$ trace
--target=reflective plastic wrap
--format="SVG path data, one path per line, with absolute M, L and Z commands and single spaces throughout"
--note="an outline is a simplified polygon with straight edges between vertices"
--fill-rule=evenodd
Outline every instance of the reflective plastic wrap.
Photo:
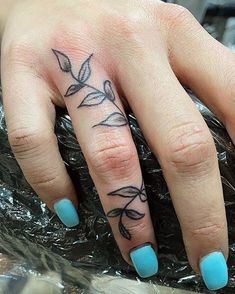
M 54 293 L 74 293 L 107 293 L 96 289 L 93 281 L 94 277 L 105 278 L 112 276 L 118 278 L 128 278 L 141 282 L 134 270 L 123 261 L 115 242 L 109 225 L 104 213 L 96 190 L 90 177 L 84 157 L 75 137 L 69 116 L 63 109 L 58 109 L 55 130 L 58 140 L 59 147 L 66 166 L 79 192 L 81 203 L 79 207 L 80 225 L 75 228 L 66 228 L 58 219 L 40 200 L 27 183 L 12 153 L 8 141 L 1 98 L 0 101 L 0 221 L 1 225 L 0 236 L 0 269 L 0 281 L 13 281 L 22 288 L 29 276 L 35 276 L 50 282 L 55 281 L 56 289 Z M 203 293 L 207 292 L 200 277 L 196 276 L 188 264 L 182 240 L 180 228 L 160 166 L 147 144 L 133 114 L 128 115 L 133 138 L 137 148 L 147 192 L 149 204 L 159 246 L 160 271 L 156 277 L 144 281 L 152 285 L 164 285 Z M 220 293 L 234 293 L 235 284 L 234 280 L 235 276 L 235 222 L 235 149 L 224 127 L 214 115 L 194 96 L 190 93 L 192 98 L 205 120 L 213 136 L 218 153 L 218 158 L 223 186 L 229 231 L 230 247 L 229 269 L 230 273 L 230 285 Z M 130 291 L 121 284 L 124 290 L 116 293 L 135 293 Z M 4 270 L 2 265 L 7 258 L 9 264 Z

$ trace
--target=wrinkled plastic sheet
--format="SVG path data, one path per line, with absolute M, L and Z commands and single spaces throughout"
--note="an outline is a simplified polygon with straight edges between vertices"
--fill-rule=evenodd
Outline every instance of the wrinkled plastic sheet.
M 47 273 L 57 273 L 60 277 L 60 282 L 56 282 L 58 289 L 63 289 L 63 293 L 100 293 L 90 284 L 95 274 L 101 277 L 106 275 L 133 279 L 140 281 L 133 269 L 123 261 L 113 237 L 110 227 L 104 213 L 96 190 L 90 177 L 84 157 L 75 137 L 69 115 L 62 109 L 58 109 L 55 130 L 58 140 L 59 147 L 66 166 L 79 192 L 81 203 L 79 210 L 81 220 L 79 226 L 75 228 L 66 228 L 58 219 L 40 200 L 27 183 L 12 153 L 8 142 L 2 102 L 0 97 L 0 221 L 1 225 L 0 236 L 0 268 L 2 268 L 1 261 L 7 258 L 10 265 L 0 273 L 0 282 L 4 280 L 13 281 L 21 281 L 31 275 L 39 277 L 50 277 Z M 179 225 L 160 166 L 147 144 L 133 114 L 128 114 L 131 131 L 137 148 L 147 192 L 149 204 L 159 246 L 160 271 L 156 277 L 144 281 L 148 283 L 164 285 L 206 293 L 207 292 L 200 277 L 196 276 L 187 261 Z M 235 283 L 235 254 L 235 206 L 235 149 L 224 127 L 214 115 L 194 96 L 190 93 L 194 102 L 204 118 L 213 136 L 216 145 L 223 186 L 229 231 L 230 251 L 229 265 L 230 283 L 226 290 L 217 291 L 221 293 L 234 293 Z M 126 291 L 115 293 L 128 293 L 128 288 Z M 50 282 L 54 279 L 49 278 Z

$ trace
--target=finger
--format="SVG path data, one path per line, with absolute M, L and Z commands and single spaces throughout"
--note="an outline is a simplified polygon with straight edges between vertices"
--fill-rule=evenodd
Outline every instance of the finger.
M 175 72 L 183 84 L 191 88 L 218 117 L 225 125 L 234 143 L 235 143 L 235 110 L 234 106 L 235 100 L 235 56 L 233 52 L 224 46 L 207 33 L 188 11 L 184 11 L 183 15 L 184 19 L 182 27 L 182 17 L 176 21 L 181 21 L 181 26 L 177 25 L 174 26 L 173 33 L 171 30 L 169 39 L 171 51 L 171 62 Z M 181 37 L 175 42 L 175 36 L 177 33 Z
M 14 154 L 24 174 L 26 179 L 35 191 L 51 210 L 55 210 L 62 222 L 69 227 L 77 225 L 79 221 L 76 209 L 78 203 L 75 190 L 70 178 L 67 172 L 59 152 L 56 137 L 54 133 L 55 109 L 50 99 L 51 93 L 45 81 L 40 77 L 33 66 L 30 66 L 30 61 L 21 62 L 22 58 L 21 52 L 13 49 L 5 49 L 2 58 L 2 77 L 3 97 L 10 144 Z
M 120 83 L 144 133 L 152 149 L 159 159 L 165 176 L 176 212 L 180 223 L 189 260 L 193 268 L 198 272 L 201 258 L 205 257 L 206 262 L 208 254 L 212 252 L 222 252 L 226 258 L 228 253 L 227 227 L 222 190 L 215 147 L 208 128 L 193 103 L 179 83 L 172 71 L 167 61 L 167 57 L 159 48 L 157 43 L 155 48 L 150 48 L 141 58 L 125 61 L 125 70 L 120 69 Z M 211 268 L 217 283 L 216 286 L 204 273 L 204 277 L 209 288 L 224 286 L 226 282 L 226 263 L 223 255 L 217 254 L 215 258 L 222 259 L 221 267 L 217 266 Z M 225 274 L 219 275 L 220 269 Z M 157 52 L 156 55 L 150 52 Z
M 60 90 L 64 95 L 66 104 L 73 123 L 74 129 L 88 165 L 90 173 L 93 179 L 98 192 L 105 212 L 108 218 L 118 245 L 125 260 L 130 263 L 130 256 L 139 276 L 146 277 L 156 274 L 158 268 L 156 255 L 151 245 L 156 247 L 156 242 L 147 202 L 147 198 L 142 177 L 136 150 L 128 127 L 128 123 L 116 91 L 105 73 L 97 63 L 92 55 L 83 61 L 77 59 L 73 56 L 68 56 L 57 50 L 53 50 L 55 61 L 53 67 L 55 82 Z

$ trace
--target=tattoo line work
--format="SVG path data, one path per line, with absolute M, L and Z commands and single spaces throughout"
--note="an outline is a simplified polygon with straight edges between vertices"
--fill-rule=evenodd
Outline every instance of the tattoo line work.
M 108 193 L 108 196 L 118 196 L 126 198 L 130 198 L 130 202 L 129 200 L 126 205 L 122 208 L 116 208 L 108 212 L 107 215 L 109 217 L 119 217 L 119 221 L 118 225 L 119 231 L 123 237 L 129 240 L 131 240 L 132 237 L 130 233 L 123 223 L 123 216 L 125 216 L 133 220 L 137 220 L 141 219 L 146 215 L 143 213 L 141 213 L 133 209 L 129 209 L 128 207 L 138 196 L 141 202 L 146 202 L 147 200 L 146 190 L 145 189 L 143 181 L 140 189 L 136 187 L 132 186 L 127 186 L 119 189 L 112 192 Z
M 87 82 L 91 75 L 90 61 L 93 55 L 92 53 L 83 63 L 80 68 L 79 72 L 77 76 L 73 73 L 72 66 L 71 62 L 68 56 L 58 50 L 52 49 L 52 50 L 56 57 L 59 64 L 61 70 L 66 73 L 70 73 L 71 77 L 76 81 L 68 88 L 64 97 L 68 97 L 75 94 L 84 88 L 91 90 L 85 97 L 77 108 L 87 107 L 91 107 L 101 105 L 105 101 L 110 101 L 118 110 L 112 113 L 106 118 L 102 121 L 92 127 L 102 126 L 111 127 L 120 127 L 128 125 L 128 122 L 122 110 L 118 106 L 115 101 L 116 99 L 112 86 L 111 81 L 107 80 L 103 81 L 103 90 L 100 90 L 87 83 Z

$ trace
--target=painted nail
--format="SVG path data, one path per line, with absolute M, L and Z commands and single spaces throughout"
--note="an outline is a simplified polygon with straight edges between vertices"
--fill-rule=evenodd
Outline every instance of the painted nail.
M 204 281 L 206 285 L 209 290 L 217 290 L 222 288 L 226 286 L 228 282 L 228 270 L 227 266 L 226 261 L 223 254 L 220 252 L 213 252 L 202 258 L 200 262 L 200 270 Z
M 130 252 L 130 256 L 133 264 L 137 272 L 140 277 L 145 278 L 150 277 L 154 275 L 158 272 L 158 261 L 157 256 L 154 250 L 150 244 L 147 244 L 140 247 L 134 249 Z
M 73 227 L 79 224 L 79 217 L 75 207 L 72 202 L 72 201 L 66 198 L 60 200 L 54 204 L 54 209 L 57 215 L 60 219 L 62 223 L 68 227 Z

